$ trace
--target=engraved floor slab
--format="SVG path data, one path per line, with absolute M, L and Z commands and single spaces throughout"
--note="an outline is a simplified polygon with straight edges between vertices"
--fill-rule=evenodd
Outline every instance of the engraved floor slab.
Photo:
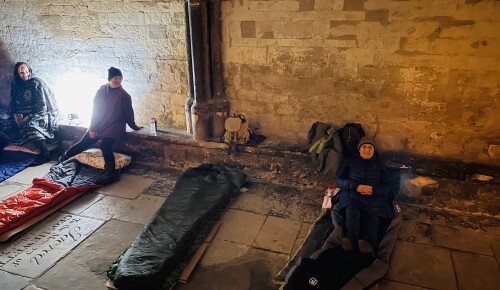
M 19 239 L 5 244 L 0 244 L 0 269 L 11 273 L 18 274 L 32 278 L 36 277 L 50 267 L 100 226 L 104 222 L 97 220 L 68 214 L 58 213 L 49 217 L 49 219 L 40 224 L 31 230 Z
M 131 202 L 131 200 L 125 198 L 121 198 L 112 196 L 106 196 L 95 203 L 80 213 L 81 215 L 98 219 L 103 220 L 108 220 L 112 218 L 116 214 L 120 212 L 127 204 Z
M 89 290 L 103 290 L 107 289 L 104 285 L 107 279 L 106 272 L 109 267 L 118 256 L 129 247 L 132 242 L 137 236 L 143 227 L 142 225 L 119 221 L 114 220 L 110 220 L 103 225 L 98 229 L 89 237 L 62 259 L 53 267 L 32 282 L 40 289 Z
M 20 290 L 27 286 L 31 279 L 26 277 L 16 275 L 2 271 L 0 271 L 0 289 L 16 290 Z
M 86 192 L 82 195 L 67 205 L 63 207 L 60 211 L 68 213 L 76 214 L 80 214 L 81 213 L 88 208 L 105 197 L 105 196 L 94 191 L 90 191 L 92 192 Z

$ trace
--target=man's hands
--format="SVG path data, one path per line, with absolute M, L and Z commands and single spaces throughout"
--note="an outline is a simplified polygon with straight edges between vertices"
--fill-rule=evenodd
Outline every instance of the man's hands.
M 373 194 L 373 187 L 368 185 L 360 185 L 362 184 L 358 185 L 357 189 L 356 189 L 361 195 L 365 195 L 370 196 Z
M 30 119 L 30 115 L 25 115 L 20 113 L 16 113 L 15 115 L 14 113 L 14 119 L 16 123 L 19 127 L 23 127 Z

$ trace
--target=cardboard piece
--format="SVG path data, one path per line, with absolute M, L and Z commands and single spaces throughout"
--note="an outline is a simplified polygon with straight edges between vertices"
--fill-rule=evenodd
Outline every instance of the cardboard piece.
M 183 270 L 178 280 L 178 282 L 185 284 L 194 270 L 196 266 L 201 259 L 204 253 L 209 246 L 211 242 L 220 228 L 223 223 L 219 220 L 212 228 L 206 237 L 204 241 L 200 246 L 189 262 Z

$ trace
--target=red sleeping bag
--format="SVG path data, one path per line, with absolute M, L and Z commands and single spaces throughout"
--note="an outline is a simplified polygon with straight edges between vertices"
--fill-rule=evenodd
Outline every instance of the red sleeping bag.
M 98 186 L 92 185 L 73 187 L 67 188 L 57 183 L 41 178 L 34 178 L 32 186 L 0 202 L 0 235 L 23 224 L 45 211 L 59 204 L 65 200 L 73 196 Z

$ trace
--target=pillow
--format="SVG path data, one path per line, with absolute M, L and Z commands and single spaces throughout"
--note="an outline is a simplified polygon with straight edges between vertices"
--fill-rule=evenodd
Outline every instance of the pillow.
M 71 159 L 75 159 L 81 163 L 88 165 L 92 167 L 100 169 L 104 169 L 104 159 L 101 150 L 96 148 L 91 148 L 72 157 Z M 131 157 L 120 153 L 113 152 L 115 159 L 115 169 L 120 169 L 127 166 L 131 163 Z
M 17 151 L 24 152 L 32 154 L 39 154 L 40 152 L 40 150 L 38 149 L 33 150 L 29 148 L 17 145 L 7 145 L 7 146 L 3 148 L 3 150 L 8 151 Z

